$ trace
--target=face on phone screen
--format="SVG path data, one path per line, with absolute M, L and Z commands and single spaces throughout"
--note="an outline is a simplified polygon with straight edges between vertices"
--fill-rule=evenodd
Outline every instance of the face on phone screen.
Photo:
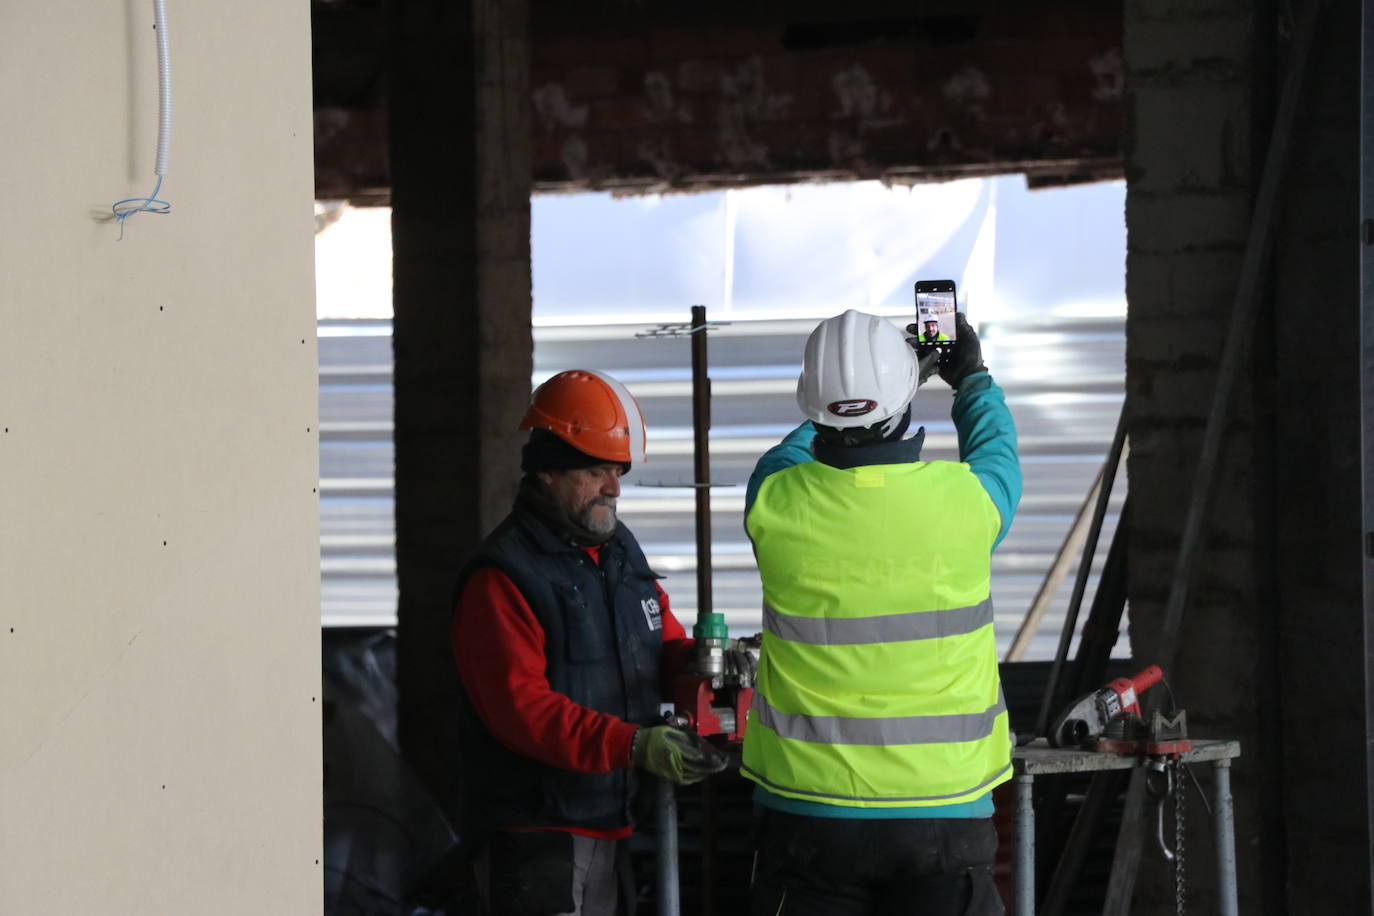
M 918 335 L 921 343 L 930 344 L 952 342 L 955 338 L 955 319 L 956 297 L 955 290 L 916 291 Z

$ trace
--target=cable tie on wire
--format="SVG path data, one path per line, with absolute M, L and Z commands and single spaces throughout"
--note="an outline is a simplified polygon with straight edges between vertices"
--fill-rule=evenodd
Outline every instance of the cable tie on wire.
M 119 223 L 120 229 L 118 240 L 122 240 L 125 220 L 136 213 L 143 212 L 162 214 L 170 212 L 171 206 L 169 202 L 159 198 L 161 187 L 168 170 L 168 154 L 170 142 L 172 107 L 171 103 L 172 93 L 170 56 L 166 10 L 166 0 L 153 0 L 154 12 L 154 25 L 157 43 L 159 101 L 158 140 L 154 172 L 157 176 L 157 183 L 151 194 L 146 197 L 137 197 L 121 200 L 112 205 L 113 218 Z
M 157 214 L 165 214 L 170 212 L 171 204 L 167 201 L 158 198 L 163 179 L 160 175 L 156 185 L 150 196 L 144 197 L 137 197 L 121 200 L 112 205 L 112 210 L 115 220 L 119 223 L 120 232 L 117 240 L 122 240 L 124 229 L 124 221 L 129 217 L 137 213 L 146 212 Z

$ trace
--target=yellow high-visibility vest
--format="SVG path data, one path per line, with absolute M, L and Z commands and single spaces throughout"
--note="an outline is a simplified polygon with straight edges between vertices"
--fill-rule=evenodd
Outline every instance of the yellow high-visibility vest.
M 764 593 L 763 647 L 746 735 L 742 773 L 774 794 L 808 801 L 859 807 L 920 807 L 973 801 L 1011 776 L 1009 723 L 999 680 L 989 588 L 991 552 L 1001 519 L 990 497 L 966 464 L 944 461 L 837 468 L 813 461 L 773 473 L 762 484 L 745 522 L 756 552 Z

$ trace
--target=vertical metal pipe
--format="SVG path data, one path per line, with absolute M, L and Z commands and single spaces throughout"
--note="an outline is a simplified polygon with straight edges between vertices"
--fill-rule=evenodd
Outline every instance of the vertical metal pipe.
M 1365 655 L 1365 786 L 1374 788 L 1374 8 L 1367 2 L 1362 6 L 1361 105 L 1361 167 L 1360 194 L 1361 200 L 1360 405 L 1361 417 L 1363 600 Z M 1366 865 L 1366 878 L 1374 896 L 1374 790 L 1366 788 L 1366 847 L 1370 852 Z
M 693 632 L 700 646 L 710 644 L 704 637 L 709 632 L 715 632 L 711 625 L 713 618 L 709 441 L 710 419 L 710 387 L 708 364 L 706 307 L 694 304 L 691 309 L 692 401 L 694 445 L 694 476 L 697 583 L 697 624 Z M 703 916 L 713 916 L 716 891 L 715 854 L 716 794 L 708 779 L 702 790 L 701 896 Z M 717 647 L 724 649 L 723 631 Z
M 711 553 L 709 439 L 710 419 L 710 388 L 707 357 L 706 307 L 702 305 L 692 305 L 691 310 L 692 404 L 694 445 L 695 534 L 696 538 L 698 621 L 705 621 L 713 606 L 712 593 L 712 558 Z
M 1215 841 L 1218 866 L 1218 911 L 1221 916 L 1238 916 L 1238 901 L 1233 804 L 1230 782 L 1230 759 L 1215 760 L 1214 769 Z
M 728 632 L 722 615 L 713 611 L 709 441 L 711 397 L 707 347 L 708 326 L 705 306 L 695 304 L 691 309 L 692 403 L 694 450 L 694 482 L 697 600 L 698 606 L 693 635 L 697 642 L 698 674 L 710 674 L 713 680 L 712 689 L 718 689 L 723 685 L 718 676 L 724 674 L 724 652 Z
M 675 789 L 671 782 L 662 778 L 656 778 L 657 828 L 658 854 L 657 858 L 658 916 L 680 916 L 678 831 Z
M 1033 776 L 1022 773 L 1015 776 L 1016 795 L 1014 856 L 1014 916 L 1035 916 L 1035 836 L 1033 798 Z

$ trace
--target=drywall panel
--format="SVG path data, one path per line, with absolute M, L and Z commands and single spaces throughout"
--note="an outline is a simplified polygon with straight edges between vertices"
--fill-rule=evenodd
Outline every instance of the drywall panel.
M 152 0 L 7 0 L 0 9 L 0 186 L 6 206 L 0 225 L 0 913 L 310 914 L 320 912 L 320 804 L 317 462 L 313 282 L 309 7 L 306 2 L 167 0 L 174 107 L 163 216 L 140 212 L 120 228 L 105 219 L 114 200 L 151 193 L 159 105 Z

